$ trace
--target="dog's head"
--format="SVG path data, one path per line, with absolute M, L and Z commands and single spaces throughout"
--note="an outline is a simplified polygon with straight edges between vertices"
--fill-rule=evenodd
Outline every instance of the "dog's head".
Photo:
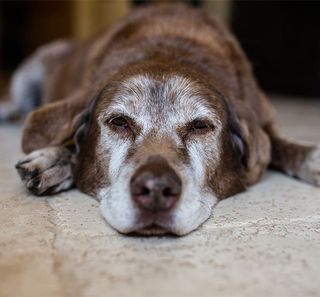
M 77 134 L 77 139 L 80 148 L 77 187 L 101 200 L 101 210 L 104 217 L 114 228 L 123 233 L 135 232 L 149 234 L 168 232 L 180 235 L 186 234 L 195 229 L 208 218 L 217 199 L 236 193 L 244 189 L 241 175 L 246 166 L 246 144 L 243 140 L 236 118 L 220 94 L 208 86 L 195 79 L 177 74 L 167 74 L 156 76 L 139 74 L 126 77 L 106 85 L 96 98 L 86 122 Z

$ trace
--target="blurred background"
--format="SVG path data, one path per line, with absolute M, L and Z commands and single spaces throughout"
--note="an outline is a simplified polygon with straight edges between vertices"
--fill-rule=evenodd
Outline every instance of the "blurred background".
M 263 89 L 273 93 L 302 96 L 308 98 L 320 96 L 320 2 L 296 1 L 246 1 L 224 0 L 215 1 L 193 0 L 187 1 L 190 5 L 203 7 L 209 14 L 213 14 L 226 24 L 237 37 L 252 63 L 257 77 Z M 24 58 L 42 44 L 58 38 L 84 38 L 109 26 L 130 12 L 136 6 L 143 5 L 151 1 L 135 0 L 119 0 L 109 1 L 79 0 L 77 1 L 0 1 L 0 89 L 5 85 L 13 70 Z

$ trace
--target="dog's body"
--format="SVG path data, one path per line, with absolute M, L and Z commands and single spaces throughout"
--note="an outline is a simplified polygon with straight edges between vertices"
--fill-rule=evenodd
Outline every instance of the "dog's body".
M 82 44 L 68 41 L 60 41 L 41 48 L 18 69 L 12 79 L 10 91 L 11 103 L 3 106 L 0 116 L 4 117 L 16 112 L 27 113 L 35 104 L 36 95 L 41 93 L 41 107 L 31 113 L 26 120 L 22 143 L 23 151 L 29 155 L 16 166 L 28 189 L 39 195 L 56 193 L 74 186 L 100 200 L 103 215 L 112 226 L 121 232 L 157 233 L 170 232 L 181 235 L 192 231 L 208 218 L 216 201 L 243 191 L 250 185 L 256 183 L 270 165 L 286 173 L 320 186 L 320 148 L 287 141 L 278 134 L 272 109 L 269 103 L 255 82 L 249 63 L 239 46 L 232 36 L 213 20 L 201 12 L 179 5 L 144 7 L 136 11 L 112 30 Z

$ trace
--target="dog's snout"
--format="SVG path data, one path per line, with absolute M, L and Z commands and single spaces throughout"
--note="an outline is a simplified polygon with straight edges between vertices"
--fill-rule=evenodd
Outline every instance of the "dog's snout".
M 156 157 L 149 158 L 146 164 L 137 170 L 131 181 L 131 196 L 140 208 L 153 211 L 163 211 L 171 209 L 175 205 L 179 198 L 181 193 L 181 180 L 165 159 L 159 156 L 154 156 Z

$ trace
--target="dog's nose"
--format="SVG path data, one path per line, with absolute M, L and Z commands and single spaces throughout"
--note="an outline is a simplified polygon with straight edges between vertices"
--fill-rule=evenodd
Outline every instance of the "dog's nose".
M 154 156 L 149 158 L 146 164 L 139 168 L 131 181 L 131 196 L 140 208 L 153 211 L 163 211 L 171 209 L 175 205 L 179 198 L 181 193 L 181 180 L 165 159 L 159 156 Z

